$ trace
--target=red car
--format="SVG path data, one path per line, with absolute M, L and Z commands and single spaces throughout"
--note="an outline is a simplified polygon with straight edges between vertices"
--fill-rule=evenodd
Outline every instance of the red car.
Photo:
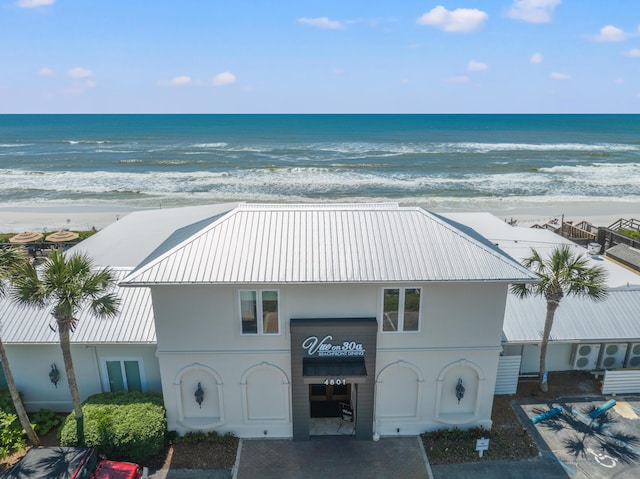
M 106 460 L 99 457 L 95 449 L 91 448 L 69 447 L 31 448 L 21 460 L 1 475 L 0 479 L 134 479 L 147 478 L 147 470 L 136 464 L 127 462 L 121 462 Z

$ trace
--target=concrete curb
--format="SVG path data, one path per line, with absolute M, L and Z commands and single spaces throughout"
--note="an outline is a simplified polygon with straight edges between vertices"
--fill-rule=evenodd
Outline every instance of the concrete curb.
M 425 465 L 429 479 L 434 479 L 433 471 L 432 471 L 426 451 L 424 447 L 424 444 L 422 440 L 420 435 L 417 436 L 417 437 L 422 453 L 424 459 Z
M 232 479 L 237 479 L 241 456 L 241 452 L 243 447 L 243 440 L 244 439 L 240 438 L 238 443 L 238 447 L 237 451 L 236 458 L 234 465 L 232 468 Z

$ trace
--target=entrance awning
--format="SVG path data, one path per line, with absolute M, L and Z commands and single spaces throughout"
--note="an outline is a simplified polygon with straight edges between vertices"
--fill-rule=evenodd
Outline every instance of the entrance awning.
M 356 357 L 354 358 L 303 358 L 303 376 L 322 377 L 346 377 L 367 376 L 364 357 Z

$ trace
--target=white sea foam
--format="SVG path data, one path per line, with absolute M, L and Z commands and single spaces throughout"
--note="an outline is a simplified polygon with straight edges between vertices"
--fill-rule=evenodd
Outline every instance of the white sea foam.
M 306 151 L 340 155 L 395 156 L 417 154 L 456 153 L 481 153 L 519 151 L 544 152 L 560 151 L 593 152 L 599 153 L 616 152 L 627 152 L 640 151 L 640 145 L 609 143 L 510 143 L 454 142 L 388 143 L 348 142 L 334 143 L 328 142 L 326 143 L 306 143 L 291 145 L 287 145 L 287 149 L 296 152 Z M 257 144 L 249 146 L 245 145 L 225 145 L 225 151 L 242 152 L 259 152 L 268 154 L 275 151 L 279 154 L 283 153 L 278 145 Z M 194 145 L 194 147 L 214 147 L 215 143 Z
M 224 142 L 215 142 L 213 143 L 201 143 L 193 144 L 192 147 L 195 148 L 223 148 L 228 146 L 228 144 Z
M 589 163 L 591 164 L 569 165 L 560 165 L 549 167 L 543 167 L 538 170 L 542 172 L 555 173 L 563 173 L 575 175 L 590 174 L 616 176 L 621 175 L 640 175 L 640 163 Z
M 608 188 L 612 196 L 627 195 L 640 192 L 640 175 L 632 174 L 620 175 L 620 171 L 613 168 L 609 175 L 586 175 L 582 173 L 562 178 L 555 174 L 523 173 L 464 175 L 454 177 L 441 175 L 413 175 L 409 173 L 388 173 L 378 170 L 355 169 L 346 171 L 319 167 L 308 168 L 295 167 L 236 170 L 217 172 L 202 171 L 190 172 L 170 172 L 166 171 L 147 173 L 119 172 L 65 172 L 0 170 L 0 187 L 4 189 L 52 191 L 70 193 L 99 193 L 123 191 L 136 191 L 152 195 L 172 193 L 181 194 L 211 191 L 237 191 L 243 194 L 262 193 L 276 194 L 280 193 L 305 195 L 331 191 L 355 194 L 366 191 L 373 195 L 383 192 L 412 195 L 419 191 L 429 194 L 446 194 L 453 191 L 458 196 L 475 196 L 479 193 L 508 196 L 516 192 L 547 197 L 555 192 L 571 195 L 596 194 Z
M 617 152 L 640 151 L 640 146 L 636 145 L 604 143 L 553 143 L 549 144 L 545 143 L 540 144 L 524 143 L 474 143 L 454 143 L 444 144 L 445 147 L 453 149 L 466 149 L 480 152 L 503 151 L 516 151 L 520 150 L 531 151 L 578 151 Z

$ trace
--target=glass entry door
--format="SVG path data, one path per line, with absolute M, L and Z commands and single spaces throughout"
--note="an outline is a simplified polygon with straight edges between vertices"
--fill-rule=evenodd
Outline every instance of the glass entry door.
M 340 417 L 340 403 L 346 403 L 350 404 L 351 388 L 350 384 L 333 385 L 317 384 L 309 384 L 310 414 L 310 418 L 329 417 Z

